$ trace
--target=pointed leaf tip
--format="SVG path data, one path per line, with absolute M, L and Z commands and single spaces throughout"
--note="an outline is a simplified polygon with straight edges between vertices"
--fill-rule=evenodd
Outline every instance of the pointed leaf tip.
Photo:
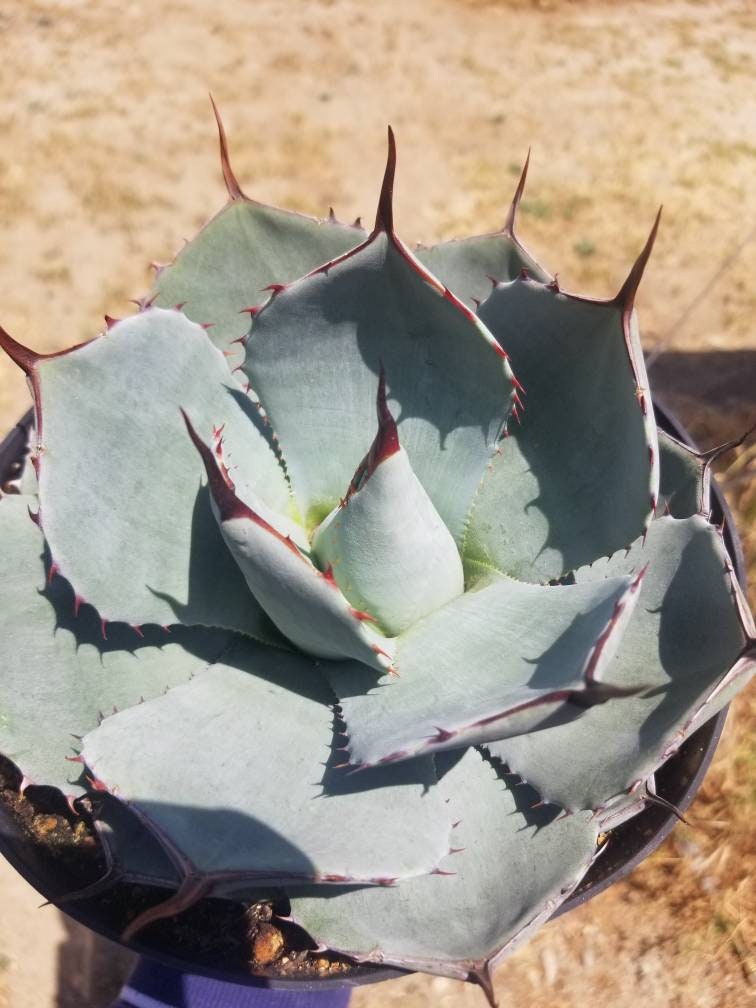
M 386 393 L 385 368 L 380 364 L 378 388 L 376 402 L 378 429 L 370 449 L 358 466 L 340 506 L 345 506 L 353 495 L 364 485 L 380 464 L 401 449 L 396 422 L 388 407 Z
M 22 345 L 0 326 L 0 346 L 11 359 L 28 375 L 33 372 L 38 362 L 43 356 Z
M 280 532 L 236 495 L 236 488 L 225 465 L 220 462 L 211 448 L 200 438 L 183 408 L 179 408 L 191 440 L 201 456 L 206 472 L 211 495 L 218 509 L 219 518 L 221 522 L 237 519 L 247 519 L 264 529 L 280 541 L 300 559 L 305 559 L 291 537 Z
M 494 992 L 493 979 L 490 967 L 488 962 L 478 966 L 474 967 L 468 975 L 468 982 L 478 985 L 482 991 L 490 1008 L 499 1008 L 499 1003 Z
M 520 176 L 517 187 L 514 194 L 502 229 L 503 233 L 514 238 L 515 221 L 526 183 L 527 175 L 531 153 L 531 149 L 529 147 L 527 154 Z
M 378 426 L 378 430 L 373 447 L 373 452 L 371 460 L 373 468 L 386 459 L 400 450 L 398 431 L 396 422 L 388 407 L 386 391 L 385 369 L 381 363 L 380 368 L 376 403 Z
M 254 517 L 249 508 L 236 497 L 235 489 L 229 478 L 225 478 L 210 447 L 204 443 L 197 433 L 186 412 L 181 408 L 181 413 L 189 435 L 203 462 L 206 472 L 211 493 L 217 507 L 222 521 L 243 517 Z
M 209 96 L 218 130 L 221 166 L 224 180 L 230 200 L 237 200 L 246 198 L 231 167 L 227 139 L 225 129 L 218 109 L 211 93 Z
M 386 165 L 378 205 L 375 223 L 374 232 L 384 231 L 393 234 L 393 192 L 396 164 L 396 145 L 393 130 L 389 124 L 388 129 L 388 148 Z
M 658 211 L 653 225 L 645 244 L 640 254 L 633 265 L 625 281 L 614 299 L 615 303 L 626 313 L 631 313 L 637 292 L 653 248 L 657 234 L 663 208 L 661 206 Z
M 738 438 L 731 440 L 699 454 L 705 466 L 710 466 L 722 456 L 728 452 L 733 450 L 743 445 L 756 431 L 756 421 Z

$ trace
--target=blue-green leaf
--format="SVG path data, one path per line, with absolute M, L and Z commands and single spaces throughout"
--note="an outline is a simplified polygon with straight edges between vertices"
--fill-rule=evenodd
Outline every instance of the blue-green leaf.
M 453 536 L 459 542 L 471 498 L 496 448 L 508 415 L 513 392 L 511 370 L 487 329 L 421 266 L 393 234 L 377 228 L 368 241 L 348 255 L 276 293 L 253 321 L 244 369 L 276 433 L 286 460 L 295 496 L 310 528 L 318 524 L 340 500 L 366 450 L 374 425 L 373 405 L 380 365 L 384 367 L 402 442 L 416 475 Z
M 398 676 L 375 680 L 374 673 L 356 666 L 332 664 L 324 669 L 339 699 L 349 737 L 348 748 L 352 764 L 362 766 L 407 758 L 422 752 L 452 748 L 525 733 L 579 717 L 587 705 L 608 700 L 617 692 L 604 690 L 602 674 L 620 642 L 636 598 L 639 581 L 624 577 L 583 585 L 544 587 L 502 579 L 463 595 L 422 620 L 396 640 L 395 661 Z
M 556 820 L 557 810 L 532 809 L 533 791 L 507 787 L 475 750 L 469 748 L 459 760 L 439 760 L 445 770 L 438 784 L 458 825 L 454 831 L 454 846 L 459 849 L 442 862 L 442 874 L 404 880 L 395 889 L 342 889 L 329 893 L 323 886 L 291 891 L 291 914 L 318 942 L 362 960 L 391 964 L 464 979 L 483 979 L 525 935 L 544 922 L 573 890 L 596 855 L 597 826 L 586 813 Z
M 645 687 L 642 691 L 619 702 L 589 709 L 579 724 L 555 726 L 548 731 L 490 744 L 489 750 L 536 787 L 543 797 L 570 809 L 598 809 L 623 800 L 625 791 L 648 777 L 700 722 L 696 715 L 703 705 L 710 718 L 732 695 L 732 690 L 720 688 L 745 645 L 746 634 L 731 594 L 737 590 L 721 539 L 700 515 L 688 519 L 660 518 L 651 523 L 646 542 L 638 539 L 631 550 L 578 571 L 575 575 L 582 586 L 601 584 L 602 579 L 633 572 L 648 564 L 639 599 L 619 651 L 606 670 L 607 682 L 619 687 Z M 736 689 L 744 685 L 748 674 L 737 674 Z
M 510 354 L 516 372 L 527 393 L 520 426 L 514 425 L 475 496 L 463 549 L 465 561 L 487 563 L 521 580 L 547 581 L 630 544 L 646 527 L 657 503 L 658 450 L 642 355 L 634 321 L 624 302 L 594 302 L 562 294 L 553 287 L 522 279 L 497 286 L 479 311 L 482 319 Z
M 414 762 L 403 771 L 383 769 L 362 780 L 321 765 L 328 762 L 332 736 L 332 699 L 309 659 L 241 640 L 223 660 L 166 695 L 105 719 L 83 742 L 83 758 L 95 777 L 129 804 L 156 833 L 184 871 L 204 876 L 208 882 L 274 882 L 284 879 L 381 881 L 431 871 L 449 848 L 451 818 L 432 784 L 435 779 L 430 759 Z

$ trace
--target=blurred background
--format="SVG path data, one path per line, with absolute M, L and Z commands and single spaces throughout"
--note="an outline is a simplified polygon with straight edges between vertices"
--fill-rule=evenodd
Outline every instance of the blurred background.
M 309 0 L 237 0 L 231 5 L 192 0 L 2 0 L 0 15 L 0 323 L 20 341 L 46 352 L 89 338 L 102 328 L 102 314 L 121 315 L 151 286 L 150 262 L 165 262 L 225 200 L 207 91 L 212 91 L 225 119 L 236 173 L 249 196 L 321 216 L 371 220 L 384 167 L 386 123 L 392 123 L 400 146 L 394 217 L 404 240 L 426 242 L 500 227 L 529 146 L 534 154 L 519 221 L 520 238 L 567 290 L 608 298 L 617 291 L 663 203 L 662 228 L 637 301 L 653 391 L 676 411 L 703 448 L 740 435 L 756 420 L 756 8 L 753 1 L 469 0 Z M 496 988 L 506 1008 L 591 1008 L 609 1003 L 616 1008 L 740 1008 L 754 995 L 755 854 L 750 830 L 756 808 L 756 697 L 753 689 L 737 701 L 710 773 L 685 825 L 626 881 L 551 925 L 500 969 Z M 54 908 L 36 909 L 41 899 L 4 864 L 0 865 L 0 1008 L 102 1008 L 130 966 L 127 955 L 70 923 Z M 352 1008 L 482 1006 L 481 992 L 447 979 L 411 977 L 356 992 Z M 756 570 L 756 449 L 752 441 L 720 462 L 720 478 L 739 523 L 752 578 Z M 30 403 L 21 373 L 4 358 L 0 362 L 0 431 L 9 430 Z

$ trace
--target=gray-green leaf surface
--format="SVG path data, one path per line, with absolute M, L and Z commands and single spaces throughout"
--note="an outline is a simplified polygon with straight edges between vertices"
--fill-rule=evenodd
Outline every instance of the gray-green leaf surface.
M 542 809 L 530 810 L 525 803 L 533 801 L 531 789 L 508 788 L 475 749 L 469 749 L 455 763 L 456 754 L 443 754 L 438 764 L 448 768 L 437 784 L 458 824 L 454 831 L 454 846 L 463 849 L 446 857 L 441 869 L 453 874 L 408 879 L 391 889 L 335 890 L 332 896 L 320 889 L 291 892 L 291 914 L 318 942 L 360 958 L 467 979 L 470 972 L 480 970 L 537 918 L 548 917 L 581 879 L 596 852 L 597 827 L 585 813 L 557 820 Z
M 272 510 L 286 513 L 291 499 L 284 473 L 260 430 L 258 413 L 230 377 L 222 354 L 213 346 L 202 329 L 177 312 L 152 309 L 122 321 L 98 339 L 65 355 L 39 363 L 42 409 L 40 492 L 44 530 L 55 562 L 79 595 L 94 605 L 103 618 L 137 624 L 201 624 L 235 629 L 267 641 L 280 639 L 248 591 L 218 532 L 201 479 L 202 467 L 179 413 L 183 406 L 205 438 L 215 426 L 224 425 L 224 444 L 234 466 Z
M 349 737 L 348 748 L 351 762 L 358 766 L 405 758 L 420 752 L 473 744 L 547 727 L 560 720 L 579 718 L 584 708 L 570 701 L 599 702 L 601 670 L 619 644 L 638 593 L 630 578 L 613 578 L 590 584 L 554 587 L 525 584 L 503 579 L 461 596 L 422 620 L 396 640 L 395 660 L 398 676 L 375 679 L 375 673 L 355 664 L 329 664 L 324 669 L 339 699 Z
M 217 879 L 277 882 L 284 879 L 381 881 L 431 871 L 449 849 L 451 818 L 434 787 L 435 777 L 430 757 L 399 768 L 380 769 L 362 778 L 320 765 L 329 761 L 332 732 L 331 696 L 309 659 L 240 640 L 225 658 L 183 687 L 177 687 L 164 696 L 107 718 L 84 738 L 82 755 L 91 771 L 171 843 L 197 872 Z
M 278 292 L 253 320 L 244 368 L 280 442 L 296 499 L 309 527 L 317 525 L 339 501 L 372 440 L 375 429 L 374 402 L 381 362 L 385 370 L 391 408 L 413 469 L 454 538 L 459 542 L 471 498 L 496 447 L 509 413 L 512 396 L 511 372 L 487 330 L 465 309 L 445 296 L 441 286 L 424 272 L 394 237 L 380 231 L 355 254 Z
M 28 507 L 37 505 L 33 498 L 10 496 L 0 499 L 0 530 L 2 534 L 4 578 L 0 582 L 0 610 L 3 614 L 4 659 L 0 687 L 0 751 L 15 762 L 30 782 L 54 786 L 69 794 L 79 794 L 82 765 L 66 761 L 77 753 L 77 737 L 97 726 L 100 713 L 125 708 L 160 694 L 167 688 L 186 681 L 222 654 L 229 644 L 230 634 L 201 628 L 176 628 L 169 636 L 160 628 L 146 628 L 140 638 L 132 628 L 120 624 L 109 625 L 107 640 L 102 639 L 100 621 L 90 608 L 84 605 L 75 619 L 72 588 L 58 575 L 45 587 L 44 543 L 39 530 L 29 517 Z
M 558 725 L 545 732 L 494 743 L 487 747 L 548 799 L 570 809 L 595 809 L 606 805 L 637 781 L 645 780 L 682 740 L 682 729 L 735 663 L 746 639 L 731 598 L 732 579 L 725 569 L 725 551 L 719 535 L 701 516 L 686 519 L 660 518 L 652 522 L 645 545 L 638 539 L 627 556 L 623 552 L 575 573 L 579 584 L 598 584 L 604 578 L 632 572 L 648 564 L 640 595 L 621 648 L 606 672 L 607 681 L 619 686 L 646 686 L 641 694 L 588 710 L 578 724 Z M 719 706 L 715 702 L 707 709 L 711 717 Z
M 331 566 L 336 582 L 353 606 L 372 615 L 387 634 L 396 635 L 461 593 L 464 587 L 462 566 L 456 544 L 412 470 L 406 452 L 401 449 L 380 463 L 364 484 L 328 517 L 315 532 L 313 549 L 322 567 Z
M 245 336 L 249 328 L 249 317 L 242 310 L 260 304 L 265 298 L 264 288 L 272 284 L 289 283 L 357 245 L 366 236 L 362 228 L 345 226 L 312 218 L 240 198 L 229 203 L 180 251 L 173 262 L 160 271 L 153 290 L 157 305 L 168 308 L 183 302 L 186 315 L 199 324 L 211 323 L 210 337 L 219 349 L 230 353 L 230 366 L 243 361 L 243 350 L 233 342 Z
M 518 579 L 544 582 L 626 546 L 642 532 L 651 515 L 658 485 L 658 450 L 650 402 L 639 400 L 639 390 L 646 385 L 636 328 L 625 320 L 622 306 L 573 298 L 529 279 L 497 286 L 480 309 L 480 317 L 511 356 L 512 366 L 527 392 L 520 426 L 510 422 L 509 433 L 475 497 L 464 544 L 465 560 L 484 562 Z
M 493 281 L 506 282 L 516 279 L 524 268 L 536 280 L 549 282 L 551 277 L 522 246 L 519 242 L 505 231 L 471 237 L 451 240 L 428 247 L 419 246 L 415 251 L 417 258 L 443 283 L 468 306 L 475 307 L 489 296 Z
M 703 457 L 686 445 L 659 428 L 658 433 L 658 441 L 660 453 L 660 478 L 659 499 L 657 505 L 657 515 L 668 513 L 677 518 L 686 518 L 698 513 L 707 513 L 709 508 L 710 478 L 710 468 Z

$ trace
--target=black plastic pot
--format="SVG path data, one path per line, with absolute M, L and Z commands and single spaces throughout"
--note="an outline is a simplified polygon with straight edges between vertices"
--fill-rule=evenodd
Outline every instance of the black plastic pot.
M 63 896 L 74 886 L 31 846 L 8 809 L 0 803 L 0 852 L 39 893 L 74 919 L 107 938 L 119 942 L 120 927 L 115 919 L 112 905 L 101 896 L 62 905 Z M 610 843 L 576 891 L 556 912 L 558 916 L 584 903 L 627 875 L 660 845 L 678 821 L 668 809 L 653 805 L 612 831 Z M 318 990 L 371 983 L 405 975 L 405 971 L 391 967 L 359 966 L 349 975 L 307 979 L 254 976 L 240 969 L 223 971 L 208 964 L 183 958 L 162 939 L 151 937 L 153 928 L 145 936 L 124 944 L 135 953 L 152 958 L 172 968 L 247 985 L 277 989 Z M 722 731 L 727 713 L 726 708 L 695 732 L 656 774 L 657 794 L 683 811 L 690 805 L 710 764 Z M 724 538 L 740 583 L 745 587 L 745 567 L 741 546 L 735 534 L 731 515 L 721 491 L 712 480 L 712 520 L 718 524 L 724 522 Z M 23 456 L 32 420 L 30 412 L 8 435 L 0 445 L 0 487 L 14 475 L 13 468 Z M 658 425 L 680 440 L 693 445 L 686 431 L 673 415 L 657 403 L 655 407 Z

